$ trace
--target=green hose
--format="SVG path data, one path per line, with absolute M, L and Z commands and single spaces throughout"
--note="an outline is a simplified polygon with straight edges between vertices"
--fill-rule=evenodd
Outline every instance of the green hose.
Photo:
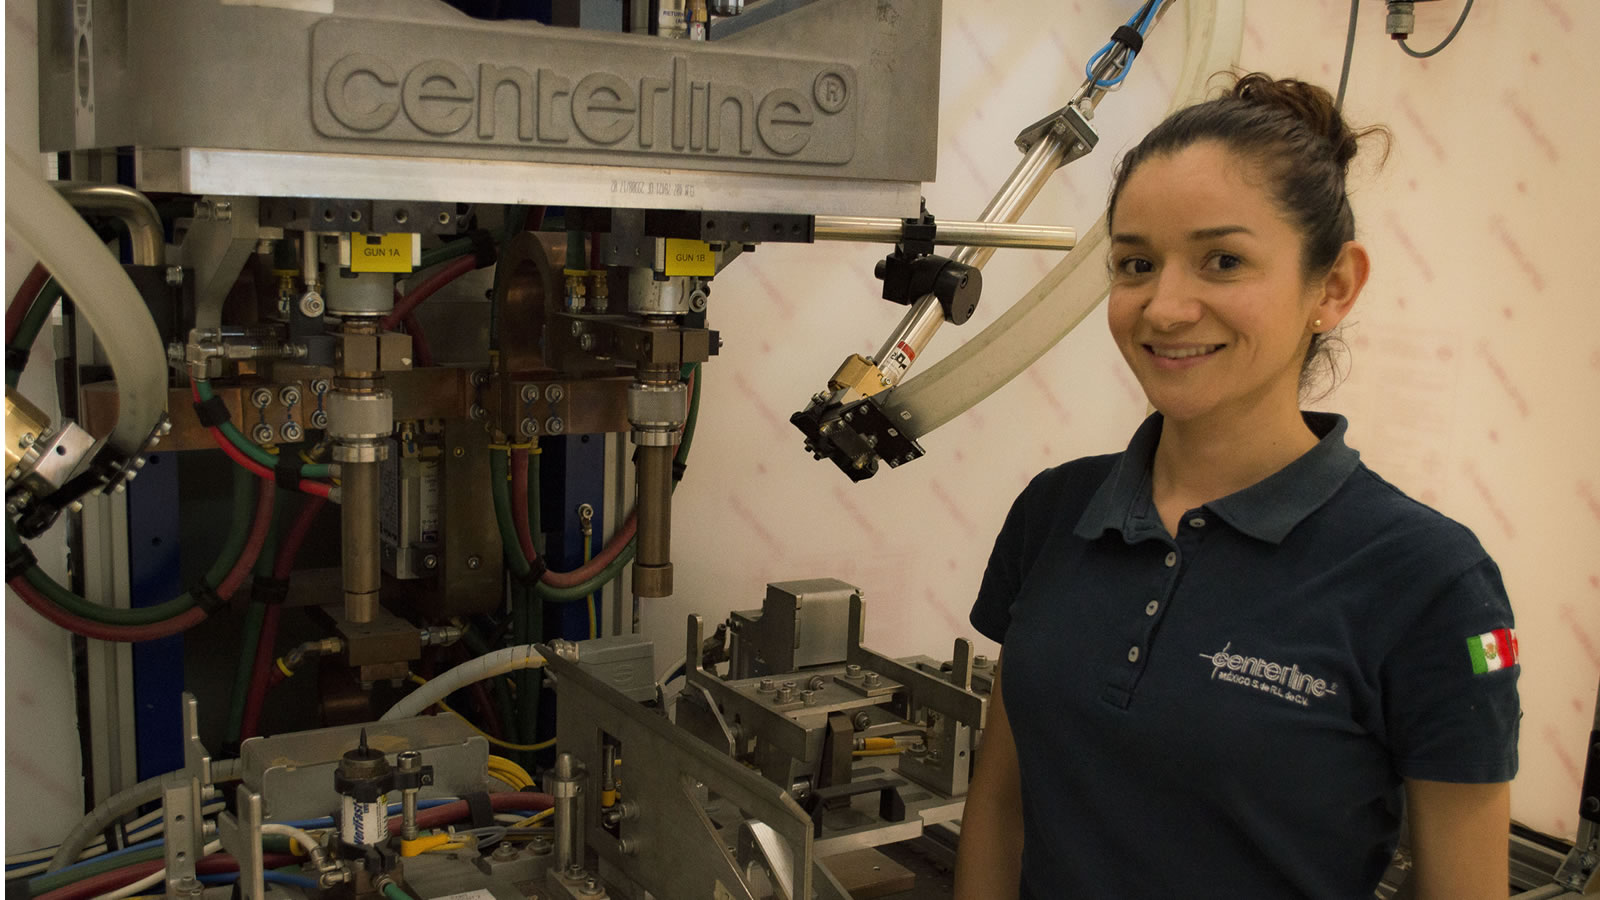
M 252 601 L 247 609 L 228 712 L 225 742 L 230 745 L 239 741 L 244 711 L 266 610 L 266 604 L 258 601 Z
M 21 351 L 24 360 L 47 321 L 57 302 L 64 294 L 55 278 L 48 278 L 19 324 L 17 331 L 8 347 L 12 350 Z M 8 367 L 6 371 L 6 383 L 8 387 L 15 388 L 23 371 L 20 366 L 15 369 Z
M 238 449 L 259 464 L 269 469 L 276 468 L 280 458 L 246 438 L 231 421 L 223 421 L 219 426 L 219 431 Z M 327 464 L 306 463 L 300 467 L 300 477 L 313 479 L 331 477 L 331 467 Z M 214 393 L 208 381 L 196 379 L 195 386 L 201 402 L 208 402 L 214 397 Z
M 163 845 L 159 844 L 108 858 L 91 860 L 80 864 L 70 871 L 60 871 L 35 877 L 27 882 L 28 896 L 35 897 L 107 872 L 145 862 L 164 858 L 165 849 Z M 291 853 L 290 839 L 279 835 L 266 835 L 261 839 L 265 853 Z
M 187 592 L 171 600 L 153 606 L 134 608 L 112 608 L 88 601 L 63 587 L 36 565 L 25 570 L 23 577 L 44 596 L 75 615 L 107 625 L 147 625 L 165 621 L 187 611 L 195 605 L 195 599 Z M 241 468 L 235 467 L 232 523 L 223 549 L 205 576 L 205 583 L 213 589 L 222 582 L 242 554 L 250 529 L 255 488 L 255 477 Z M 8 519 L 6 529 L 7 555 L 21 551 L 22 544 Z
M 396 883 L 391 881 L 384 884 L 382 891 L 385 896 L 389 900 L 414 900 L 414 898 Z

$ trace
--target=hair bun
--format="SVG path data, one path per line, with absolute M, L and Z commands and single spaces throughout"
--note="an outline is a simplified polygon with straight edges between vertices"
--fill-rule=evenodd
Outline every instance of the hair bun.
M 1348 127 L 1335 105 L 1334 99 L 1328 91 L 1316 85 L 1294 79 L 1276 79 L 1257 71 L 1240 77 L 1228 95 L 1244 103 L 1277 109 L 1291 116 L 1328 142 L 1341 169 L 1347 168 L 1349 161 L 1357 154 L 1359 135 Z

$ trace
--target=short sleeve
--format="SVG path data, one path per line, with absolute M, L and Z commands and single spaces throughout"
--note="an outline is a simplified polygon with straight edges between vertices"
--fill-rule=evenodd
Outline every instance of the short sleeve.
M 1520 707 L 1517 688 L 1520 666 L 1517 661 L 1513 616 L 1497 565 L 1485 557 L 1449 583 L 1423 611 L 1393 647 L 1383 669 L 1382 684 L 1386 722 L 1394 764 L 1402 777 L 1458 783 L 1489 783 L 1507 781 L 1516 775 Z
M 1024 570 L 1025 501 L 1029 494 L 1026 489 L 1014 502 L 997 537 L 982 579 L 981 585 L 969 619 L 978 632 L 998 643 L 1003 643 L 1011 621 L 1011 608 L 1020 589 Z

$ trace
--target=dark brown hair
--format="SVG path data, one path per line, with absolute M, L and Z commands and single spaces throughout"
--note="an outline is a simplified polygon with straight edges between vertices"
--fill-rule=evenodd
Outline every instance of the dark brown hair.
M 1321 87 L 1294 79 L 1275 79 L 1259 72 L 1239 76 L 1226 95 L 1173 112 L 1120 160 L 1115 170 L 1108 208 L 1108 225 L 1114 216 L 1118 198 L 1129 176 L 1147 159 L 1176 153 L 1200 141 L 1216 141 L 1258 166 L 1281 210 L 1302 235 L 1302 274 L 1309 279 L 1328 272 L 1345 242 L 1355 239 L 1354 217 L 1346 192 L 1346 173 L 1362 138 L 1377 133 L 1387 142 L 1388 132 L 1379 125 L 1354 131 L 1343 119 L 1330 94 Z M 1315 380 L 1314 363 L 1320 356 L 1333 369 L 1332 348 L 1327 334 L 1313 334 L 1302 370 L 1302 389 Z

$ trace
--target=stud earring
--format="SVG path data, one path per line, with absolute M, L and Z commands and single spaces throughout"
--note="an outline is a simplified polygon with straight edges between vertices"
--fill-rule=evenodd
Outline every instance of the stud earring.
M 1323 324 L 1321 318 L 1313 320 L 1312 325 L 1312 330 L 1317 333 L 1321 332 Z

